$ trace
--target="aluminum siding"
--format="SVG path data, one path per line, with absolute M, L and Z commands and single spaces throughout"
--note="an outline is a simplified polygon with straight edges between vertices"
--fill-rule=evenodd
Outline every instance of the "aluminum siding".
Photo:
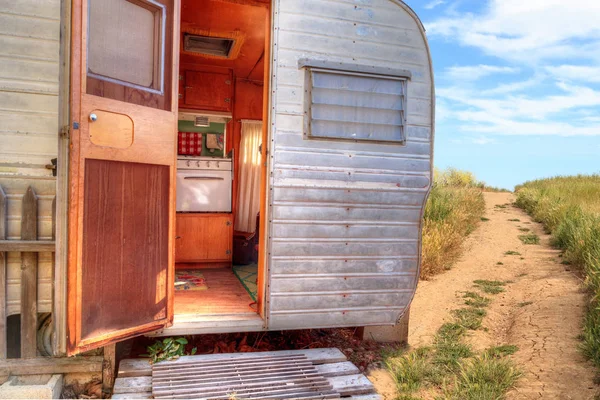
M 271 119 L 269 214 L 269 257 L 267 291 L 267 323 L 269 329 L 284 329 L 394 324 L 406 309 L 415 291 L 419 273 L 421 217 L 432 179 L 433 125 L 434 104 L 431 59 L 421 23 L 405 4 L 393 0 L 274 0 L 274 20 Z M 336 62 L 408 70 L 413 74 L 407 88 L 407 110 L 406 145 L 303 139 L 305 72 L 297 66 L 300 59 Z
M 0 2 L 0 184 L 8 196 L 8 239 L 19 239 L 21 222 L 21 200 L 28 186 L 32 186 L 38 196 L 39 218 L 38 234 L 40 239 L 52 239 L 52 202 L 56 192 L 56 180 L 45 166 L 53 158 L 57 157 L 58 145 L 58 101 L 60 0 L 19 0 Z M 50 312 L 52 308 L 52 279 L 53 253 L 40 253 L 38 275 L 38 311 Z M 7 314 L 18 314 L 20 309 L 20 279 L 21 253 L 9 253 L 7 277 Z

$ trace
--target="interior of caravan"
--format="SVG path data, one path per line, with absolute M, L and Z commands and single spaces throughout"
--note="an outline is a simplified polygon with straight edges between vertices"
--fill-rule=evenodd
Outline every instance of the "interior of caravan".
M 175 273 L 175 315 L 256 314 L 259 288 L 258 257 L 258 235 L 262 222 L 259 214 L 261 182 L 261 153 L 264 91 L 269 5 L 267 1 L 182 0 L 181 9 L 179 63 L 179 113 L 177 147 Z

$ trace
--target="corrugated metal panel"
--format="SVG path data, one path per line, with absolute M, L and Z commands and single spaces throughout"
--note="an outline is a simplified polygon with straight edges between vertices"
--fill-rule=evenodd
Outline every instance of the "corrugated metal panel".
M 272 118 L 270 214 L 267 313 L 269 329 L 276 329 L 393 324 L 405 310 L 414 293 L 418 277 L 421 217 L 432 176 L 433 122 L 433 81 L 430 57 L 421 24 L 403 3 L 390 0 L 355 1 L 351 0 L 277 0 L 275 4 Z M 406 106 L 405 145 L 305 138 L 305 115 L 309 93 L 305 80 L 306 71 L 299 67 L 299 61 L 304 59 L 410 71 L 411 78 L 406 83 Z
M 21 0 L 0 2 L 0 184 L 8 196 L 8 239 L 20 239 L 22 197 L 30 185 L 38 196 L 39 219 L 38 226 L 39 239 L 52 239 L 52 202 L 56 192 L 56 182 L 50 170 L 45 168 L 52 158 L 57 157 L 58 135 L 58 90 L 59 54 L 60 0 Z M 40 253 L 38 263 L 38 311 L 50 313 L 52 306 L 52 276 L 53 258 L 52 253 Z M 17 314 L 20 310 L 21 253 L 9 253 L 7 277 L 7 314 Z

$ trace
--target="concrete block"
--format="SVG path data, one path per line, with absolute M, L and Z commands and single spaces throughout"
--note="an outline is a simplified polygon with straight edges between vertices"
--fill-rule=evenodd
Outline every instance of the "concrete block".
M 15 376 L 10 377 L 4 384 L 0 385 L 0 399 L 59 399 L 61 395 L 63 384 L 63 378 L 61 374 L 48 375 L 37 375 Z
M 408 309 L 404 315 L 396 325 L 390 326 L 365 326 L 362 335 L 362 340 L 372 340 L 378 342 L 399 342 L 407 344 L 408 342 L 408 333 L 409 311 Z

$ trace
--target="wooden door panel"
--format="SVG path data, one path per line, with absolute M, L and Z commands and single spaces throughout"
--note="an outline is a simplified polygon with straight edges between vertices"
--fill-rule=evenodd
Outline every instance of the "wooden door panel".
M 174 263 L 175 176 L 177 107 L 175 103 L 177 59 L 171 50 L 178 48 L 179 0 L 73 0 L 71 79 L 71 114 L 72 122 L 69 176 L 71 187 L 69 206 L 68 321 L 68 354 L 72 355 L 167 326 L 173 321 Z M 138 65 L 139 55 L 146 61 L 145 70 L 131 71 L 131 65 Z M 145 20 L 145 31 L 139 21 L 127 19 L 123 15 L 133 15 Z M 137 44 L 147 52 L 141 54 Z
M 86 159 L 85 182 L 87 189 L 84 199 L 84 217 L 83 258 L 82 281 L 93 283 L 85 286 L 82 296 L 82 340 L 129 328 L 133 325 L 143 325 L 166 318 L 167 287 L 165 279 L 157 280 L 168 264 L 169 198 L 169 166 Z
M 232 214 L 177 214 L 176 230 L 177 234 L 175 254 L 177 262 L 215 262 L 230 261 L 232 257 L 231 253 L 232 239 Z
M 212 218 L 207 226 L 209 234 L 206 238 L 207 258 L 212 260 L 231 259 L 231 247 L 230 243 L 232 239 L 232 228 L 231 219 L 229 215 Z

